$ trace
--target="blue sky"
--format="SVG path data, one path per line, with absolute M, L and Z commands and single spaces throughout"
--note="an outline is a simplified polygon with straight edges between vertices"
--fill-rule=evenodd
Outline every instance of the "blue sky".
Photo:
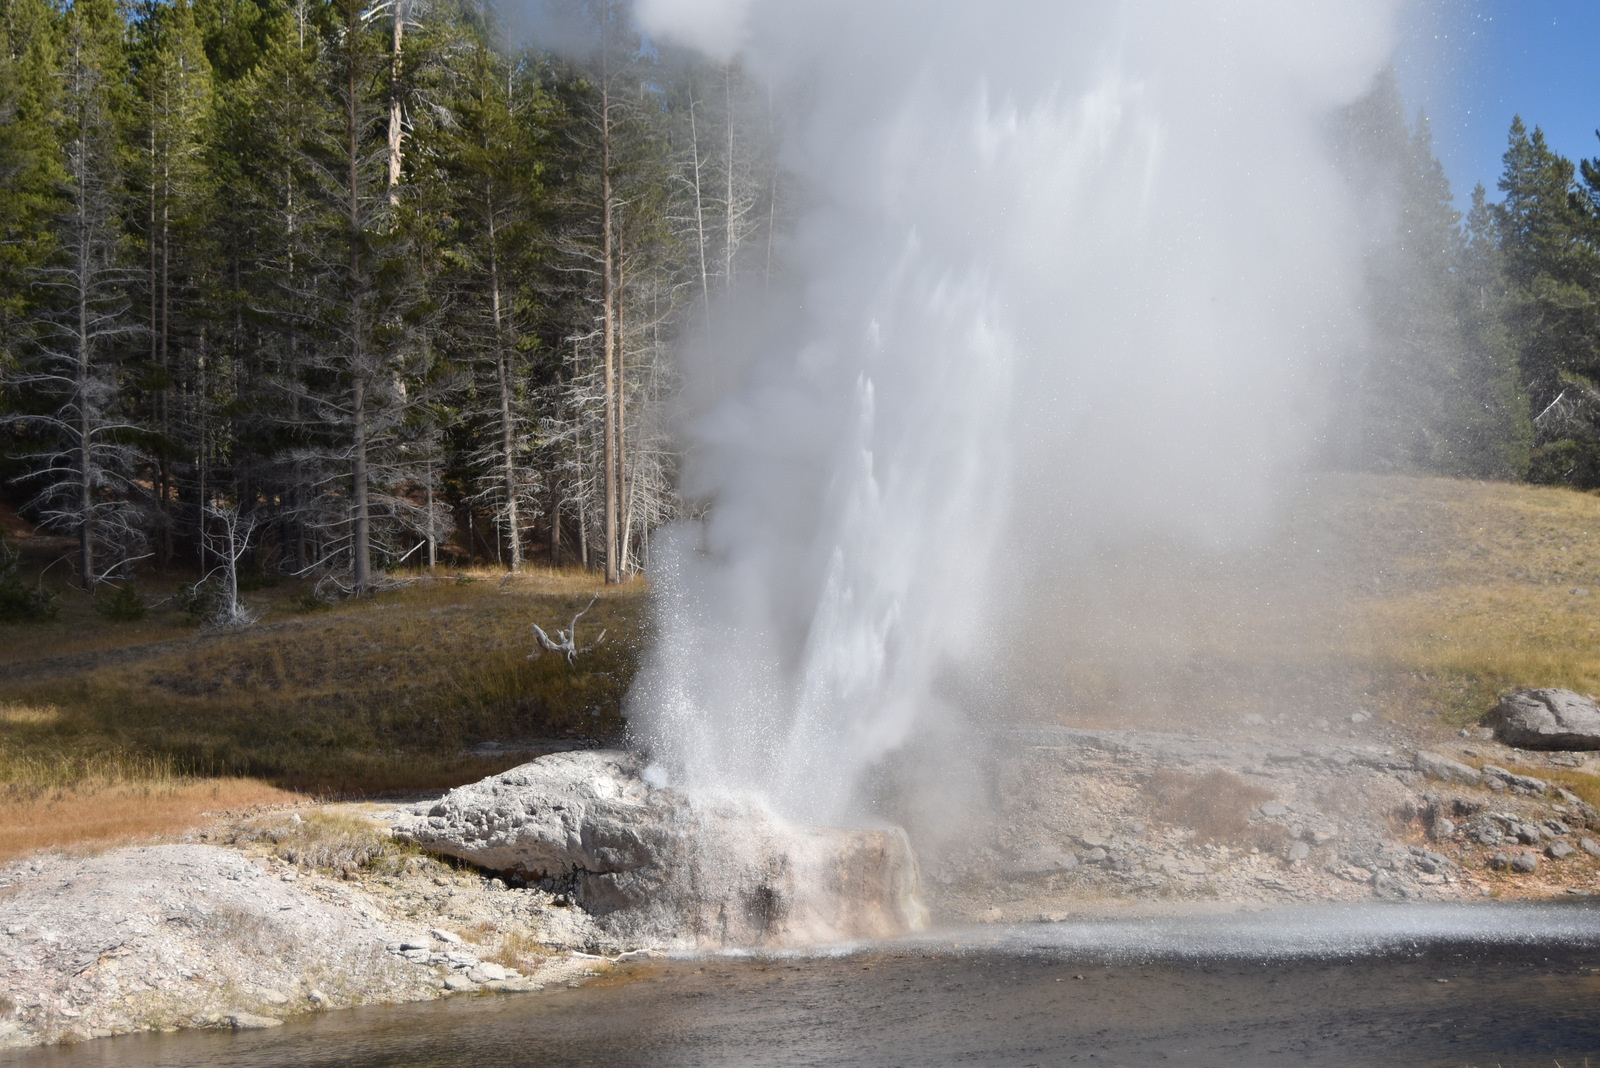
M 1530 126 L 1541 126 L 1554 149 L 1571 159 L 1600 156 L 1600 141 L 1594 133 L 1600 126 L 1600 0 L 1414 0 L 1396 55 L 1402 91 L 1413 114 L 1419 105 L 1428 111 L 1434 131 L 1436 151 L 1444 164 L 1459 206 L 1466 207 L 1473 184 L 1482 181 L 1494 201 L 1511 116 L 1519 113 Z

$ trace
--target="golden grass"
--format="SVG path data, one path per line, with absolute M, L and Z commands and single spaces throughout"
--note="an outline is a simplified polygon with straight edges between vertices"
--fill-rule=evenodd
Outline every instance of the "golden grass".
M 1102 548 L 1063 585 L 1051 588 L 1032 640 L 1020 644 L 1012 665 L 1037 714 L 1103 726 L 1198 727 L 1254 714 L 1340 721 L 1361 708 L 1393 720 L 1431 720 L 1454 726 L 1482 720 L 1504 691 L 1551 685 L 1600 694 L 1600 496 L 1561 489 L 1443 479 L 1324 475 L 1299 487 L 1277 536 L 1267 543 L 1216 549 L 1179 541 L 1129 538 Z
M 394 838 L 368 820 L 336 812 L 309 810 L 289 816 L 276 814 L 241 822 L 234 833 L 234 843 L 262 843 L 273 854 L 290 863 L 301 867 L 349 877 L 363 871 L 396 871 L 421 853 L 417 848 Z
M 18 761 L 68 762 L 84 754 L 115 752 L 157 755 L 188 775 L 260 777 L 282 787 L 341 797 L 440 789 L 502 770 L 524 759 L 519 754 L 480 756 L 465 751 L 478 742 L 613 736 L 620 731 L 622 702 L 643 638 L 644 583 L 605 589 L 594 573 L 540 570 L 509 578 L 500 573 L 455 573 L 308 614 L 291 611 L 292 592 L 280 587 L 260 592 L 276 599 L 258 626 L 235 632 L 202 632 L 189 625 L 177 641 L 26 666 L 12 682 L 0 677 L 0 708 L 19 710 L 0 714 L 0 784 Z M 563 629 L 596 592 L 599 599 L 579 623 L 579 647 L 589 646 L 604 628 L 607 639 L 570 665 L 556 654 L 536 655 L 530 624 Z M 117 625 L 92 615 L 80 621 L 88 636 L 122 634 Z
M 107 848 L 145 839 L 178 835 L 206 824 L 213 814 L 266 804 L 294 802 L 304 798 L 258 781 L 246 779 L 172 779 L 136 781 L 84 781 L 73 787 L 61 789 L 27 789 L 14 782 L 0 789 L 0 863 L 42 849 L 92 849 Z

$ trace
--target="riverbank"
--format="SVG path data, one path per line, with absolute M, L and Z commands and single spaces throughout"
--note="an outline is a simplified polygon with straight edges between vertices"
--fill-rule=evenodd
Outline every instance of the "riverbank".
M 509 890 L 499 880 L 412 854 L 395 854 L 393 864 L 354 863 L 379 832 L 339 809 L 277 810 L 217 825 L 187 841 L 118 849 L 97 855 L 39 854 L 0 871 L 0 1048 L 188 1028 L 265 1029 L 298 1016 L 359 1005 L 403 1003 L 459 994 L 523 993 L 580 980 L 607 966 L 603 953 L 620 951 L 599 937 L 588 917 L 538 889 Z
M 1492 899 L 1561 900 L 1600 894 L 1600 814 L 1557 782 L 1525 773 L 1534 761 L 1554 776 L 1593 775 L 1594 755 L 1521 753 L 1482 737 L 1417 739 L 1431 748 L 1375 737 L 1263 739 L 1257 725 L 1245 725 L 1230 738 L 1042 726 L 1014 729 L 995 741 L 989 833 L 923 854 L 923 894 L 935 928 L 1268 910 L 1338 902 L 1454 902 Z M 118 849 L 96 855 L 39 854 L 0 869 L 0 1046 L 15 1047 L 178 1028 L 259 1028 L 333 1009 L 457 996 L 528 993 L 580 982 L 649 947 L 618 944 L 561 894 L 428 856 L 388 835 L 390 804 L 281 805 L 218 820 L 179 841 Z M 1477 784 L 1438 779 L 1440 757 L 1505 768 L 1509 781 L 1480 771 Z

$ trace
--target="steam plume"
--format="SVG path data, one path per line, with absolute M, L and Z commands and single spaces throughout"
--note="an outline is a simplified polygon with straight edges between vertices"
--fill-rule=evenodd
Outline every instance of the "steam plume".
M 1152 527 L 1219 541 L 1251 534 L 1268 516 L 1272 478 L 1298 461 L 1316 429 L 1318 370 L 1359 332 L 1360 270 L 1352 207 L 1326 150 L 1325 118 L 1364 90 L 1390 50 L 1394 0 L 1137 0 L 953 2 L 949 0 L 641 0 L 636 13 L 646 31 L 726 56 L 736 49 L 790 111 L 785 161 L 809 197 L 793 245 L 794 315 L 745 353 L 741 385 L 691 427 L 687 490 L 716 502 L 707 520 L 672 531 L 655 550 L 661 637 L 632 696 L 632 716 L 670 777 L 694 788 L 762 792 L 789 815 L 825 821 L 848 818 L 863 774 L 934 718 L 956 716 L 948 680 L 973 675 L 1007 638 L 996 604 L 1068 567 L 1087 540 Z

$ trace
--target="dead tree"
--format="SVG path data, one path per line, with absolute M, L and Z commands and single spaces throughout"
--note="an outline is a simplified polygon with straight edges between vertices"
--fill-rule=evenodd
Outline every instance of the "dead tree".
M 558 629 L 554 640 L 537 624 L 532 624 L 532 629 L 543 649 L 564 655 L 570 666 L 574 663 L 575 656 L 582 652 L 590 651 L 603 642 L 607 631 L 603 629 L 593 643 L 584 650 L 578 649 L 576 643 L 576 628 L 578 620 L 595 604 L 598 598 L 597 592 L 588 604 L 573 617 L 568 629 L 564 630 Z M 540 655 L 537 650 L 527 658 L 532 659 Z

